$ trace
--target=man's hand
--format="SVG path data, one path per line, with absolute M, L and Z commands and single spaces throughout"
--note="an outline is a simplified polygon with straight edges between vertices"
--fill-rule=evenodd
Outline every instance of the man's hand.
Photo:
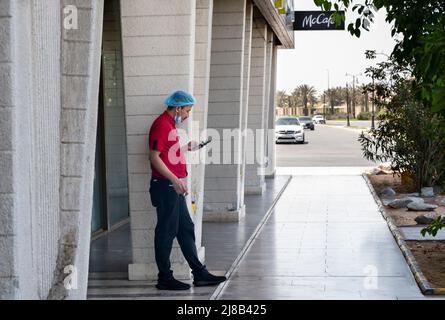
M 159 151 L 150 149 L 150 153 L 149 157 L 152 164 L 160 174 L 167 178 L 170 182 L 172 182 L 174 188 L 177 193 L 180 194 L 187 195 L 188 193 L 187 187 L 186 183 L 181 180 L 174 175 L 160 158 L 160 153 Z
M 188 193 L 187 187 L 186 183 L 178 178 L 177 178 L 172 182 L 175 190 L 178 194 L 187 195 Z
M 195 141 L 190 141 L 188 144 L 188 151 L 195 151 L 199 149 L 200 149 L 199 143 Z

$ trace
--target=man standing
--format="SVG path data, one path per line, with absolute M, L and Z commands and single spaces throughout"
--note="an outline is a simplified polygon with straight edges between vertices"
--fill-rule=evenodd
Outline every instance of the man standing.
M 227 279 L 223 276 L 216 276 L 209 273 L 205 266 L 199 260 L 195 242 L 194 225 L 190 217 L 185 199 L 188 192 L 185 180 L 187 173 L 184 152 L 198 150 L 201 146 L 194 142 L 190 142 L 182 149 L 179 144 L 179 139 L 176 129 L 176 125 L 187 119 L 192 108 L 196 101 L 192 95 L 183 91 L 176 91 L 164 101 L 168 109 L 154 121 L 149 131 L 149 158 L 151 163 L 152 175 L 150 183 L 150 195 L 152 203 L 157 212 L 157 223 L 155 231 L 155 258 L 159 270 L 157 288 L 161 290 L 186 290 L 190 288 L 189 284 L 178 281 L 173 276 L 170 261 L 170 255 L 174 238 L 176 237 L 182 252 L 192 271 L 195 286 L 217 285 Z

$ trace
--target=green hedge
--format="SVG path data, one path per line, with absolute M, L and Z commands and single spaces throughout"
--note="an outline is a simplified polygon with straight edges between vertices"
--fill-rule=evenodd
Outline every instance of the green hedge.
M 371 120 L 372 116 L 370 112 L 360 112 L 357 116 L 357 120 Z

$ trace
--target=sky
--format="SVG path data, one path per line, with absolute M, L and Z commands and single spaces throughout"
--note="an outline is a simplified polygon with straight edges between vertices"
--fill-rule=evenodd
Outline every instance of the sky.
M 382 55 L 378 55 L 374 61 L 366 59 L 364 54 L 365 50 L 375 50 L 389 55 L 394 47 L 395 42 L 391 37 L 391 27 L 385 20 L 385 11 L 379 11 L 369 32 L 363 30 L 360 38 L 351 35 L 347 30 L 323 31 L 294 31 L 295 41 L 295 49 L 278 49 L 277 74 L 277 90 L 284 90 L 290 94 L 296 86 L 303 84 L 313 85 L 319 94 L 328 88 L 328 73 L 329 75 L 329 87 L 345 86 L 347 81 L 352 84 L 352 77 L 344 74 L 361 74 L 357 78 L 358 84 L 371 82 L 364 74 L 365 69 L 375 63 L 387 59 Z M 313 0 L 294 0 L 294 10 L 308 10 L 321 11 L 313 4 Z M 347 11 L 345 29 L 350 22 L 355 20 L 356 12 L 349 15 Z

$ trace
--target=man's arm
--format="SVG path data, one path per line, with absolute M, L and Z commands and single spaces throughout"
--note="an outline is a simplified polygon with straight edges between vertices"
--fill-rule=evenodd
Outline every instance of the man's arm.
M 173 185 L 175 190 L 178 194 L 182 194 L 186 195 L 188 191 L 187 190 L 187 186 L 177 177 L 171 172 L 165 164 L 160 157 L 160 153 L 159 151 L 150 149 L 149 153 L 149 157 L 150 161 L 154 167 L 159 173 L 170 181 Z
M 181 147 L 182 154 L 190 151 L 196 151 L 200 149 L 201 148 L 197 142 L 195 141 L 191 141 Z

